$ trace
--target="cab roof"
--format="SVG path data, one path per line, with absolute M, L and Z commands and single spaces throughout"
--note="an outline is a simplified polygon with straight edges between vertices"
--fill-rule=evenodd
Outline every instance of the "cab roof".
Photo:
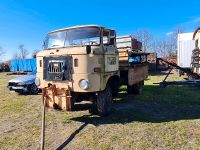
M 82 25 L 78 26 L 74 26 L 66 28 L 64 28 L 56 30 L 50 32 L 48 33 L 53 33 L 57 32 L 62 31 L 73 29 L 82 28 L 92 27 L 96 28 L 100 28 L 107 29 L 105 27 L 98 25 Z

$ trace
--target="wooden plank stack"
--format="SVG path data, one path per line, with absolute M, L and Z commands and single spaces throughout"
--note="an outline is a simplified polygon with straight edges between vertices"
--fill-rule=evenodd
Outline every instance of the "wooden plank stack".
M 119 54 L 119 67 L 127 67 L 128 65 L 128 52 L 131 51 L 135 52 L 137 53 L 142 52 L 142 43 L 137 40 L 130 35 L 126 35 L 128 36 L 120 36 L 116 38 L 117 47 Z

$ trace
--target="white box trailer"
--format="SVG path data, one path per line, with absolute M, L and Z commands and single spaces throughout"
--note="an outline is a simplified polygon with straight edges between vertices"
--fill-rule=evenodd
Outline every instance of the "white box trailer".
M 178 64 L 180 67 L 187 68 L 191 68 L 192 54 L 192 52 L 195 47 L 195 43 L 193 39 L 193 32 L 189 33 L 184 33 L 178 34 L 177 46 L 178 50 L 177 57 Z

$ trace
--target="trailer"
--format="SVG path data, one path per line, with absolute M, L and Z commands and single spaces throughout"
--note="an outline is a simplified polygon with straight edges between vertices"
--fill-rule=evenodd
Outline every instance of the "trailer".
M 173 68 L 179 69 L 181 72 L 186 73 L 189 78 L 192 79 L 200 79 L 200 75 L 194 72 L 190 69 L 189 68 L 185 68 L 181 67 L 176 64 L 172 62 L 170 62 L 164 59 L 160 58 L 157 59 L 160 60 L 166 63 L 171 67 L 166 77 L 166 79 L 171 72 Z
M 154 84 L 158 84 L 163 87 L 165 87 L 175 85 L 179 85 L 194 86 L 200 86 L 200 75 L 194 72 L 192 72 L 192 70 L 187 68 L 183 68 L 172 62 L 170 62 L 164 59 L 160 58 L 158 59 L 168 64 L 170 67 L 169 71 L 162 82 L 158 83 L 154 83 Z M 176 81 L 166 81 L 171 72 L 174 68 L 177 69 L 178 69 L 182 72 L 186 73 L 188 76 L 190 80 Z
M 158 84 L 163 87 L 172 86 L 176 85 L 176 86 L 180 85 L 181 86 L 200 86 L 200 80 L 184 80 L 186 81 L 182 80 L 180 81 L 166 81 L 168 82 L 164 81 L 159 83 Z
M 177 57 L 177 65 L 183 68 L 190 69 L 191 69 L 192 65 L 191 67 L 192 59 L 192 52 L 195 47 L 195 43 L 193 39 L 193 32 L 189 33 L 184 33 L 178 34 L 177 45 L 178 50 Z

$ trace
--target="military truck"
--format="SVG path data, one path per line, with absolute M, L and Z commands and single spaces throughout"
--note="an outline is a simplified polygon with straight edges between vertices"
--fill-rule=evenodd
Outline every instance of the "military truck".
M 110 111 L 113 97 L 117 96 L 120 85 L 124 84 L 128 86 L 128 93 L 133 93 L 137 94 L 141 93 L 144 81 L 148 74 L 148 66 L 145 57 L 148 54 L 140 52 L 141 44 L 131 36 L 121 37 L 117 37 L 118 47 L 116 41 L 116 34 L 115 30 L 96 25 L 86 25 L 84 26 L 77 26 L 56 30 L 48 33 L 44 41 L 43 47 L 43 51 L 40 51 L 37 55 L 37 73 L 35 82 L 42 90 L 43 99 L 46 106 L 49 107 L 69 111 L 73 110 L 75 102 L 79 102 L 83 100 L 89 100 L 93 102 L 92 112 L 96 112 L 102 116 L 107 115 Z

